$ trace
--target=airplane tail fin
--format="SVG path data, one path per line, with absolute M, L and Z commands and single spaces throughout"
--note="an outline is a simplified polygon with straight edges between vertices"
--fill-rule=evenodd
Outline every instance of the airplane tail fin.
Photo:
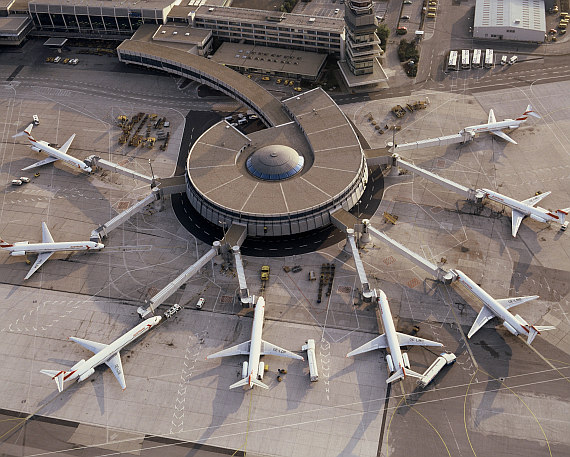
M 566 208 L 562 209 L 558 209 L 556 212 L 558 215 L 560 219 L 560 223 L 563 224 L 564 224 L 566 216 L 569 214 L 570 210 L 570 208 Z
M 51 377 L 55 382 L 57 386 L 59 392 L 62 392 L 63 388 L 64 379 L 67 374 L 67 372 L 66 371 L 48 370 L 40 370 L 41 373 Z
M 238 387 L 249 386 L 250 384 L 250 377 L 246 377 L 233 384 L 229 387 L 229 389 L 233 389 Z M 252 379 L 252 385 L 255 386 L 261 387 L 265 389 L 270 389 L 267 385 L 260 381 L 256 379 Z
M 407 376 L 409 376 L 422 379 L 423 377 L 424 376 L 410 369 L 401 367 L 385 381 L 387 382 L 385 383 L 391 383 L 399 379 L 404 378 Z
M 527 339 L 527 344 L 530 345 L 533 341 L 536 336 L 541 333 L 541 331 L 553 330 L 556 328 L 553 326 L 531 326 L 530 329 L 529 335 Z
M 529 104 L 527 107 L 526 111 L 523 113 L 523 117 L 525 115 L 529 115 L 540 119 L 541 117 L 541 116 L 537 114 L 537 113 L 533 111 L 532 106 Z
M 28 125 L 25 130 L 14 135 L 13 134 L 13 138 L 19 137 L 22 136 L 28 136 L 29 139 L 35 142 L 35 139 L 34 139 L 31 134 L 34 124 L 32 123 Z
M 14 245 L 12 244 L 11 244 L 1 239 L 0 240 L 0 248 L 4 248 L 11 247 Z

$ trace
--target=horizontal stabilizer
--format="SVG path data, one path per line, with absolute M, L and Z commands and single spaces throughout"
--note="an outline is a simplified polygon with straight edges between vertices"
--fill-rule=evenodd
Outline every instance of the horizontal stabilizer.
M 512 307 L 519 305 L 528 301 L 534 300 L 540 297 L 538 296 L 525 296 L 523 297 L 510 298 L 502 299 L 497 299 L 496 301 L 504 307 L 504 308 L 509 309 Z
M 348 353 L 345 357 L 351 357 L 355 355 L 367 352 L 378 349 L 387 348 L 388 344 L 385 334 L 379 336 L 368 342 L 356 349 Z
M 437 342 L 433 341 L 396 332 L 400 346 L 431 346 L 442 347 L 444 344 Z
M 407 376 L 415 377 L 420 379 L 424 376 L 410 369 L 405 369 L 401 367 L 385 381 L 387 382 L 385 383 L 391 383 L 399 379 L 405 378 Z
M 55 382 L 57 386 L 59 392 L 62 392 L 63 388 L 63 386 L 64 378 L 67 373 L 66 371 L 48 370 L 40 370 L 41 373 L 51 377 Z
M 34 168 L 48 164 L 53 162 L 59 160 L 58 158 L 49 156 L 51 157 L 46 158 L 22 169 L 22 171 L 26 171 Z
M 75 337 L 69 337 L 69 340 L 74 341 L 95 354 L 106 348 L 109 345 L 102 343 L 100 343 L 88 340 Z
M 525 115 L 530 115 L 536 118 L 540 118 L 542 117 L 535 112 L 534 112 L 531 105 L 528 105 L 526 110 L 524 114 Z
M 249 379 L 250 378 L 246 377 L 235 383 L 230 386 L 229 389 L 233 389 L 238 387 L 249 386 Z M 252 383 L 255 387 L 256 386 L 266 389 L 270 389 L 267 385 L 260 381 L 256 379 L 253 379 Z
M 235 346 L 231 347 L 210 355 L 205 358 L 210 359 L 238 355 L 249 355 L 250 349 L 250 340 L 239 344 Z
M 28 125 L 25 130 L 16 134 L 12 136 L 14 138 L 26 135 L 31 135 L 32 128 L 34 127 L 34 124 L 32 123 Z
M 261 355 L 273 355 L 290 358 L 300 360 L 305 360 L 300 356 L 280 347 L 266 341 L 262 340 L 261 347 Z
M 530 328 L 529 335 L 527 339 L 527 344 L 530 345 L 533 341 L 535 337 L 543 331 L 553 330 L 556 328 L 553 326 L 531 326 Z

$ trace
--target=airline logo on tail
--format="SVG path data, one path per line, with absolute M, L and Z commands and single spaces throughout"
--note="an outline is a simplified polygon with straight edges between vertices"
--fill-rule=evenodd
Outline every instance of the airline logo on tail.
M 5 241 L 1 239 L 0 240 L 0 248 L 5 248 L 12 247 L 15 245 L 11 244 L 10 244 Z

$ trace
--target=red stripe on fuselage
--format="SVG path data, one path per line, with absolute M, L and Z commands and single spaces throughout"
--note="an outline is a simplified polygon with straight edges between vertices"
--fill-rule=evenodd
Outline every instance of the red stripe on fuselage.
M 63 378 L 64 382 L 66 380 L 77 371 L 75 370 L 70 372 Z

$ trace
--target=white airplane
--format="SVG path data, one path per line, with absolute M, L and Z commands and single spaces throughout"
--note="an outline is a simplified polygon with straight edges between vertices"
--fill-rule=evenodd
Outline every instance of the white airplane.
M 208 356 L 207 359 L 210 359 L 229 356 L 249 354 L 249 362 L 243 361 L 242 376 L 243 379 L 231 385 L 229 389 L 248 385 L 251 389 L 254 385 L 266 389 L 270 388 L 262 382 L 264 371 L 264 362 L 260 362 L 260 355 L 275 355 L 300 360 L 305 360 L 298 355 L 272 344 L 266 341 L 262 340 L 262 332 L 264 316 L 265 301 L 263 297 L 259 297 L 255 306 L 252 330 L 250 340 Z
M 359 354 L 382 348 L 389 348 L 390 354 L 385 355 L 390 373 L 394 373 L 385 382 L 390 383 L 407 376 L 407 375 L 418 378 L 422 378 L 422 375 L 411 370 L 407 353 L 402 353 L 399 347 L 412 345 L 423 346 L 435 346 L 440 347 L 444 344 L 400 333 L 395 330 L 390 308 L 385 293 L 381 290 L 377 290 L 377 300 L 381 314 L 382 321 L 385 333 L 377 337 L 354 350 L 348 353 L 346 357 L 350 357 Z
M 22 169 L 23 171 L 51 163 L 58 160 L 62 160 L 73 168 L 78 168 L 88 173 L 92 173 L 92 168 L 86 163 L 66 153 L 75 137 L 75 133 L 66 141 L 62 147 L 58 149 L 51 146 L 46 142 L 41 140 L 37 140 L 30 134 L 34 125 L 32 122 L 24 131 L 12 136 L 15 137 L 26 135 L 31 145 L 31 149 L 38 152 L 42 151 L 48 154 L 49 157 L 34 164 Z
M 124 391 L 126 384 L 120 356 L 120 350 L 141 336 L 161 321 L 162 316 L 155 316 L 144 321 L 114 341 L 109 345 L 79 338 L 73 337 L 69 337 L 70 340 L 78 343 L 95 354 L 87 360 L 82 360 L 76 363 L 69 371 L 57 370 L 41 370 L 41 373 L 51 377 L 56 383 L 59 392 L 63 392 L 63 382 L 77 379 L 78 382 L 82 382 L 94 373 L 96 367 L 104 363 L 110 368 Z
M 497 123 L 493 109 L 490 109 L 488 119 L 488 123 L 484 124 L 470 126 L 466 127 L 459 132 L 460 134 L 469 133 L 473 136 L 478 133 L 488 132 L 514 144 L 518 144 L 501 130 L 506 129 L 517 129 L 522 123 L 526 121 L 529 115 L 537 118 L 541 117 L 533 111 L 531 105 L 528 105 L 526 111 L 519 117 L 515 119 L 506 119 Z
M 460 270 L 452 270 L 456 275 L 461 284 L 483 302 L 483 306 L 470 330 L 467 337 L 470 338 L 487 322 L 494 317 L 497 317 L 503 321 L 503 325 L 508 331 L 514 335 L 527 335 L 527 344 L 531 344 L 535 337 L 543 331 L 556 329 L 552 326 L 536 326 L 528 324 L 520 315 L 514 315 L 507 310 L 525 302 L 539 298 L 539 296 L 529 296 L 501 299 L 495 299 L 492 297 Z
M 55 242 L 47 227 L 46 223 L 42 222 L 42 243 L 29 243 L 28 241 L 16 242 L 12 244 L 0 239 L 0 248 L 9 251 L 11 256 L 24 256 L 30 253 L 38 253 L 38 257 L 30 270 L 24 279 L 29 279 L 49 258 L 54 252 L 63 251 L 100 250 L 104 248 L 104 244 L 91 241 L 61 242 Z
M 552 211 L 539 207 L 533 207 L 552 192 L 551 191 L 534 196 L 522 201 L 516 200 L 496 192 L 486 189 L 482 189 L 486 197 L 494 201 L 509 207 L 512 209 L 512 236 L 516 237 L 518 230 L 523 219 L 527 216 L 534 220 L 541 222 L 557 222 L 565 227 L 565 217 L 569 214 L 570 208 L 560 209 Z

